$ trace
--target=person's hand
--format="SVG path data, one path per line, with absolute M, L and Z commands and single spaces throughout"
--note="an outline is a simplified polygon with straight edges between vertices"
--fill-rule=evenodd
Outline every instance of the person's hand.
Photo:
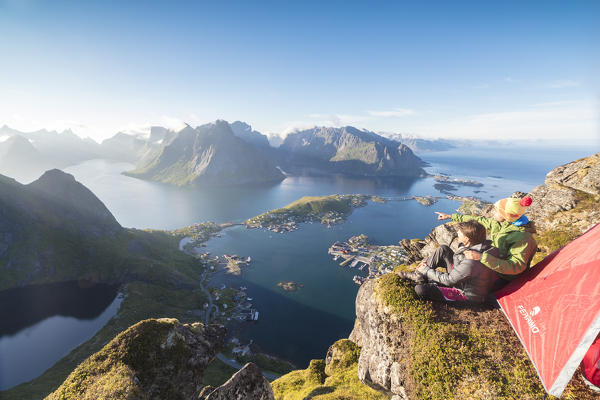
M 440 220 L 450 219 L 451 217 L 451 215 L 439 212 L 434 212 L 439 215 L 438 216 L 437 219 Z
M 425 260 L 422 260 L 418 265 L 416 271 L 422 274 L 425 274 L 427 269 L 428 269 L 427 265 Z
M 469 250 L 464 252 L 466 259 L 478 261 L 481 260 L 481 253 L 474 251 Z

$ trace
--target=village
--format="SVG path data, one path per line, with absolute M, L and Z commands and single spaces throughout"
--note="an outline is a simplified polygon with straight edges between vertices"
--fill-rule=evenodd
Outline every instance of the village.
M 339 265 L 342 267 L 356 268 L 363 273 L 354 276 L 353 281 L 360 286 L 365 280 L 375 278 L 387 273 L 392 272 L 395 267 L 406 262 L 407 258 L 404 252 L 400 246 L 377 246 L 368 244 L 368 238 L 365 234 L 352 237 L 345 242 L 335 242 L 329 249 L 327 253 L 334 256 L 334 261 L 342 260 Z

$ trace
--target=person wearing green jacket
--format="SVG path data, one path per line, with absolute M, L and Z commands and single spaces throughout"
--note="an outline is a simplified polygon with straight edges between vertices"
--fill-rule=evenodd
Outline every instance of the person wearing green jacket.
M 458 222 L 463 222 L 473 220 L 477 221 L 485 227 L 493 246 L 499 250 L 499 257 L 487 253 L 468 252 L 464 255 L 469 259 L 477 260 L 487 267 L 502 275 L 504 279 L 511 280 L 528 268 L 537 249 L 537 243 L 530 232 L 519 222 L 525 219 L 524 213 L 533 200 L 529 197 L 520 198 L 505 198 L 498 201 L 494 204 L 494 213 L 493 218 L 456 214 L 446 214 L 437 212 L 438 220 L 451 219 Z

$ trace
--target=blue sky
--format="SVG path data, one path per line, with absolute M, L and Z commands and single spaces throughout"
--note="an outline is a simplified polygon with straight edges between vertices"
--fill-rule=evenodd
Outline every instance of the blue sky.
M 120 130 L 139 130 L 153 123 L 176 127 L 184 121 L 194 125 L 217 119 L 244 120 L 263 132 L 279 133 L 313 125 L 352 125 L 378 131 L 392 131 L 432 137 L 463 137 L 487 139 L 574 139 L 599 144 L 598 111 L 600 88 L 600 27 L 594 25 L 600 15 L 600 1 L 457 2 L 243 1 L 186 2 L 170 1 L 72 1 L 0 0 L 0 123 L 22 129 L 67 128 L 100 140 Z

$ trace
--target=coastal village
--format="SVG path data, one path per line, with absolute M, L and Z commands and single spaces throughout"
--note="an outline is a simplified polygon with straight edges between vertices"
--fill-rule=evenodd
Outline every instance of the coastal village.
M 250 229 L 255 228 L 264 228 L 277 233 L 284 233 L 294 231 L 299 229 L 299 223 L 310 223 L 317 222 L 330 227 L 333 225 L 343 223 L 352 212 L 354 208 L 366 206 L 368 200 L 376 202 L 385 203 L 384 199 L 380 197 L 354 194 L 348 195 L 334 195 L 319 197 L 304 197 L 288 206 L 270 211 L 249 219 L 245 223 L 246 227 Z
M 328 249 L 328 254 L 333 255 L 334 261 L 343 260 L 338 264 L 342 267 L 356 268 L 359 273 L 353 277 L 353 281 L 360 286 L 365 280 L 376 278 L 382 275 L 393 271 L 395 266 L 405 263 L 408 258 L 400 246 L 380 246 L 370 245 L 367 236 L 363 234 L 349 238 L 346 242 L 336 242 Z

